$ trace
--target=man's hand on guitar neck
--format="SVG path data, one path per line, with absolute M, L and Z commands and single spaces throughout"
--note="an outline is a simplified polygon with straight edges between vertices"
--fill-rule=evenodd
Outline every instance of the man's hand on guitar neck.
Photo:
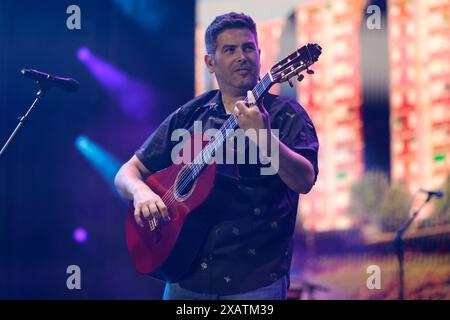
M 251 129 L 255 130 L 257 134 L 261 130 L 265 130 L 270 131 L 270 122 L 268 114 L 262 103 L 258 105 L 256 103 L 255 98 L 252 93 L 252 91 L 247 91 L 247 99 L 248 103 L 246 104 L 244 100 L 236 101 L 234 112 L 236 116 L 239 127 L 245 131 Z M 255 137 L 249 136 L 250 139 L 255 139 Z

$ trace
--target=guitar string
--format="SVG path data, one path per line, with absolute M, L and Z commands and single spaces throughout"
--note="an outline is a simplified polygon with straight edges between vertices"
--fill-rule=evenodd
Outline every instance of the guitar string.
M 207 147 L 194 158 L 206 158 L 205 157 L 205 152 L 208 156 L 211 150 L 223 144 L 223 142 L 217 143 L 217 139 L 219 134 L 223 137 L 223 132 L 236 126 L 237 126 L 236 117 L 234 114 L 230 118 L 225 124 L 216 134 L 213 138 L 213 141 L 207 145 Z M 184 171 L 184 172 L 178 181 L 183 181 L 178 185 L 181 187 L 181 191 L 185 187 L 191 182 L 189 179 L 193 179 L 192 172 L 197 175 L 202 169 L 198 170 L 194 167 L 192 170 L 192 167 Z M 264 82 L 270 79 L 267 72 L 266 74 L 256 87 L 255 85 L 256 93 L 256 101 L 267 89 L 269 85 L 265 86 Z M 164 203 L 169 200 L 169 204 L 165 206 L 168 207 L 173 204 L 176 199 L 174 197 L 170 198 L 173 194 L 173 189 L 176 185 L 174 183 L 165 194 L 162 199 Z M 194 160 L 194 166 L 201 166 L 204 162 L 197 164 L 195 159 Z M 244 102 L 248 103 L 247 97 Z M 226 139 L 222 140 L 226 141 Z
M 193 178 L 192 174 L 198 175 L 202 169 L 201 166 L 209 161 L 204 161 L 212 151 L 222 144 L 222 140 L 225 141 L 227 140 L 223 137 L 227 135 L 227 130 L 237 126 L 236 118 L 233 114 L 232 116 L 218 132 L 212 137 L 212 141 L 208 144 L 206 148 L 194 158 L 193 163 L 188 164 L 190 167 L 183 173 L 179 179 L 181 182 L 180 187 L 183 188 L 190 182 L 189 180 Z M 171 192 L 176 185 L 172 185 L 170 189 L 166 193 L 163 197 L 163 201 L 167 201 L 172 194 Z M 257 88 L 256 92 L 259 96 L 263 92 Z M 189 175 L 187 181 L 184 179 Z M 216 142 L 220 140 L 220 143 Z
M 194 164 L 188 164 L 189 168 L 185 170 L 179 179 L 181 182 L 179 185 L 180 190 L 182 190 L 193 180 L 195 180 L 194 175 L 198 176 L 203 169 L 205 163 L 196 164 L 195 159 L 199 157 L 204 160 L 205 154 L 209 155 L 209 152 L 216 148 L 217 142 L 217 136 L 220 132 L 223 139 L 223 132 L 225 131 L 225 137 L 226 135 L 226 130 L 232 128 L 233 126 L 237 126 L 235 114 L 226 122 L 225 126 L 220 129 L 213 138 L 213 141 L 207 145 L 205 149 L 200 152 L 194 159 Z M 256 101 L 265 92 L 272 82 L 268 76 L 270 73 L 266 73 L 262 80 L 255 87 L 257 95 Z M 175 201 L 175 199 L 173 191 L 175 187 L 175 184 L 173 184 L 166 192 L 162 198 L 163 203 L 164 203 L 168 209 Z M 269 79 L 269 83 L 267 87 L 264 86 L 264 81 Z M 156 222 L 154 217 L 151 222 L 155 226 Z M 221 140 L 225 140 L 219 143 L 221 146 L 226 139 Z M 246 97 L 245 102 L 248 103 L 247 99 Z
M 179 179 L 178 189 L 183 190 L 193 179 L 193 175 L 199 175 L 203 168 L 202 165 L 209 164 L 205 160 L 213 150 L 225 141 L 223 132 L 225 131 L 225 137 L 226 135 L 226 130 L 230 129 L 237 126 L 237 122 L 234 114 L 230 118 L 216 135 L 213 137 L 214 139 L 210 144 L 196 156 L 192 163 L 191 163 L 186 166 L 190 166 L 183 172 Z M 163 202 L 170 200 L 167 206 L 171 206 L 176 199 L 173 197 L 173 192 L 172 192 L 176 185 L 174 183 L 169 190 L 165 193 Z M 223 142 L 217 143 L 221 135 Z
M 204 160 L 205 156 L 205 152 L 208 156 L 211 149 L 215 149 L 217 144 L 217 136 L 220 132 L 222 139 L 224 130 L 226 135 L 226 131 L 234 126 L 238 126 L 236 120 L 236 116 L 233 114 L 226 122 L 224 126 L 219 130 L 213 138 L 213 141 L 210 141 L 204 150 L 201 151 L 194 159 L 194 164 L 188 164 L 189 168 L 184 171 L 179 180 L 182 181 L 179 185 L 182 191 L 191 181 L 196 179 L 203 169 L 205 164 L 204 162 L 195 164 L 195 159 L 199 157 Z M 262 79 L 255 87 L 252 91 L 256 90 L 256 100 L 258 100 L 262 95 L 270 86 L 273 83 L 270 79 L 269 72 L 264 75 Z M 175 184 L 173 184 L 166 192 L 162 198 L 163 203 L 164 203 L 168 209 L 174 202 L 176 200 L 174 196 L 173 189 L 175 188 Z M 265 80 L 269 80 L 268 86 L 263 85 Z M 304 61 L 300 60 L 300 67 L 304 65 Z M 223 139 L 224 141 L 220 142 L 219 146 L 223 144 L 227 139 Z M 156 224 L 154 217 L 150 223 Z M 307 50 L 311 60 L 311 55 L 307 47 Z M 244 102 L 248 103 L 247 97 Z M 195 179 L 193 175 L 198 175 Z
M 223 131 L 232 128 L 236 123 L 236 117 L 233 115 L 223 128 L 221 128 L 217 134 L 213 138 L 213 142 L 208 144 L 204 150 L 203 150 L 194 158 L 194 167 L 192 167 L 192 163 L 188 165 L 191 166 L 183 172 L 179 179 L 181 182 L 178 186 L 181 191 L 194 179 L 193 174 L 198 176 L 203 168 L 204 162 L 200 164 L 196 164 L 195 158 L 196 159 L 200 157 L 201 159 L 205 158 L 205 153 L 208 154 L 211 150 L 216 148 L 216 138 L 219 132 L 223 136 Z M 266 91 L 268 87 L 271 83 L 269 73 L 266 73 L 263 77 L 261 81 L 257 85 L 252 92 L 255 90 L 258 97 L 256 100 Z M 172 185 L 166 192 L 161 199 L 168 209 L 176 200 L 173 191 L 175 187 L 175 184 Z M 266 87 L 264 81 L 269 80 L 268 86 Z M 245 102 L 248 103 L 247 98 L 245 98 Z M 195 168 L 197 167 L 202 167 L 199 169 Z M 221 145 L 224 142 L 220 142 Z
M 195 162 L 199 162 L 194 159 L 194 163 L 188 164 L 189 168 L 186 169 L 180 177 L 178 181 L 182 182 L 178 184 L 178 189 L 182 190 L 192 181 L 188 180 L 193 178 L 192 174 L 199 175 L 202 169 L 203 168 L 197 169 L 202 166 L 205 162 L 197 163 Z M 176 199 L 173 196 L 173 190 L 176 186 L 174 183 L 168 190 L 163 197 L 163 201 L 165 204 L 167 200 L 168 202 L 167 207 L 169 207 L 173 204 Z M 194 158 L 206 158 L 205 153 L 207 154 L 211 148 L 206 147 L 199 155 Z M 234 125 L 233 121 L 229 121 L 231 122 L 223 129 L 230 129 Z M 216 141 L 218 140 L 213 140 Z
M 191 176 L 193 172 L 194 173 L 196 174 L 200 173 L 201 169 L 199 170 L 195 168 L 200 166 L 205 163 L 200 160 L 197 159 L 201 158 L 205 158 L 207 153 L 212 149 L 209 146 L 206 148 L 194 158 L 193 163 L 188 164 L 189 168 L 185 170 L 178 180 L 182 182 L 178 185 L 182 188 L 186 187 L 185 183 L 185 179 L 188 175 Z M 235 124 L 237 124 L 235 120 L 230 120 L 232 121 L 227 121 L 227 122 L 224 127 L 225 130 L 232 128 Z M 168 191 L 167 191 L 163 197 L 166 201 L 168 199 L 167 196 L 170 196 L 172 190 L 175 186 L 175 184 L 174 183 Z M 214 139 L 215 143 L 216 143 L 217 139 Z M 213 137 L 217 137 L 217 133 L 216 135 Z M 189 183 L 189 181 L 186 182 Z
M 181 191 L 190 183 L 195 179 L 192 174 L 197 175 L 200 173 L 203 168 L 204 162 L 196 165 L 195 160 L 197 158 L 205 158 L 205 153 L 208 154 L 211 150 L 216 148 L 217 136 L 219 132 L 222 136 L 224 131 L 231 128 L 236 124 L 236 118 L 234 115 L 230 119 L 232 120 L 227 122 L 224 127 L 220 129 L 218 133 L 213 137 L 213 142 L 208 144 L 206 148 L 199 153 L 194 160 L 194 167 L 192 167 L 192 163 L 188 165 L 191 167 L 187 169 L 183 173 L 179 179 L 180 182 L 178 186 Z M 173 185 L 167 190 L 162 199 L 165 204 L 167 203 L 166 207 L 169 208 L 176 200 L 173 191 L 175 187 L 175 184 L 171 184 Z M 268 86 L 266 88 L 263 81 L 270 80 L 269 73 L 266 73 L 262 80 L 255 87 L 258 98 L 265 92 Z M 195 168 L 197 167 L 202 167 L 199 169 Z M 245 102 L 248 102 L 246 97 Z M 223 142 L 220 142 L 221 145 Z

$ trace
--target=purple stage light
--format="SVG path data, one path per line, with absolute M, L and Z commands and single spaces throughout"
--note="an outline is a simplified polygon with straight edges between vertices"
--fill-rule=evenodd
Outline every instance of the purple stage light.
M 77 57 L 80 61 L 84 62 L 86 61 L 90 58 L 91 54 L 90 50 L 86 47 L 82 47 L 78 49 L 77 53 Z
M 77 58 L 84 63 L 90 72 L 117 102 L 125 114 L 136 120 L 147 121 L 151 111 L 151 106 L 156 103 L 155 93 L 149 86 L 141 81 L 130 76 L 123 71 L 97 56 L 86 47 L 81 47 L 77 52 Z
M 73 235 L 74 240 L 79 243 L 83 243 L 87 240 L 88 236 L 88 232 L 83 228 L 78 228 L 74 230 Z

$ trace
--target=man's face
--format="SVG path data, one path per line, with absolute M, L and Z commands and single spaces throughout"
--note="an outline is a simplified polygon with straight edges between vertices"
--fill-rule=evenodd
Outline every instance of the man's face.
M 257 41 L 250 30 L 243 28 L 237 28 L 235 29 L 228 29 L 220 33 L 217 38 L 217 47 L 215 53 L 206 55 L 205 60 L 207 64 L 209 71 L 215 73 L 220 88 L 230 94 L 238 94 L 245 95 L 247 90 L 251 90 L 256 84 L 259 78 L 260 66 L 260 50 L 257 46 Z

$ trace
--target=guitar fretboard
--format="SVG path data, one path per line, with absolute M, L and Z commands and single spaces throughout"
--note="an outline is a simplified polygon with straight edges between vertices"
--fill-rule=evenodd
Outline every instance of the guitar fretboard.
M 192 174 L 192 179 L 196 179 L 206 165 L 210 163 L 217 151 L 224 143 L 233 133 L 238 127 L 237 119 L 235 114 L 232 114 L 226 121 L 213 137 L 212 136 L 209 142 L 198 155 L 194 158 L 193 162 L 189 164 Z M 261 99 L 265 92 L 269 90 L 273 83 L 269 73 L 266 73 L 263 77 L 252 90 L 252 92 L 257 102 Z M 245 98 L 244 102 L 248 102 L 247 98 Z

